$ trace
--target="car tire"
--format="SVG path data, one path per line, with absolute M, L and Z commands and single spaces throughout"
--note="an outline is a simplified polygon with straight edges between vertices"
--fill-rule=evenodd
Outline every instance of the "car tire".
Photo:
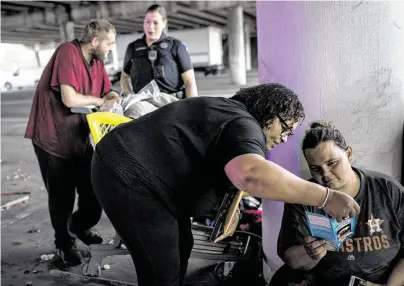
M 4 85 L 4 89 L 7 91 L 11 91 L 12 89 L 12 84 L 8 82 L 7 81 Z

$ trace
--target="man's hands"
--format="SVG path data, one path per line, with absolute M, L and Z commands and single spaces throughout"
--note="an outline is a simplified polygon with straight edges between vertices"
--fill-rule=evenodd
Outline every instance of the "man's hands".
M 342 192 L 329 189 L 329 196 L 325 206 L 324 211 L 330 215 L 338 221 L 340 221 L 345 218 L 350 218 L 348 217 L 356 216 L 360 211 L 360 207 L 356 201 L 352 197 Z
M 314 260 L 320 260 L 326 255 L 327 251 L 325 247 L 326 246 L 326 242 L 322 239 L 310 236 L 308 236 L 304 238 L 304 248 L 309 257 Z
M 120 97 L 116 92 L 112 91 L 110 92 L 102 98 L 103 102 L 100 109 L 102 111 L 109 110 L 113 107 L 114 103 L 118 103 L 118 105 L 121 101 L 121 99 Z
M 103 98 L 105 101 L 110 100 L 119 100 L 121 99 L 118 93 L 114 91 L 110 91 L 109 93 L 104 96 L 103 97 Z

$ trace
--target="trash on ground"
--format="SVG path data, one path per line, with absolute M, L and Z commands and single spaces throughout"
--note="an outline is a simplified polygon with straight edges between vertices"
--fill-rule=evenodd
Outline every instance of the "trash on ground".
M 28 195 L 32 193 L 28 191 L 19 192 L 21 191 L 16 191 L 14 192 L 0 192 L 1 195 L 8 195 L 6 196 L 11 195 Z
M 19 198 L 11 201 L 4 204 L 0 207 L 3 211 L 3 209 L 8 209 L 12 206 L 20 204 L 24 204 L 25 203 L 29 200 L 29 196 L 26 196 Z
M 53 259 L 55 255 L 53 254 L 44 254 L 40 256 L 41 260 L 44 261 L 48 261 Z

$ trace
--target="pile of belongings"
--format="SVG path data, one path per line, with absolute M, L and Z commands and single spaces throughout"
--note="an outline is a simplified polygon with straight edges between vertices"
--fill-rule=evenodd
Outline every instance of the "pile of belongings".
M 100 111 L 106 111 L 115 113 L 129 117 L 135 119 L 141 116 L 156 110 L 160 107 L 179 100 L 177 97 L 161 92 L 155 80 L 152 81 L 140 90 L 139 93 L 133 94 L 126 94 L 122 95 L 122 99 L 120 103 L 115 103 L 109 106 L 105 105 L 101 107 Z

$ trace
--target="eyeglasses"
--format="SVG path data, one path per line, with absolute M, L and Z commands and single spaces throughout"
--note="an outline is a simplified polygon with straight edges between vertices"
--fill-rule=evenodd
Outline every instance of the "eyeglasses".
M 282 131 L 281 135 L 282 137 L 286 137 L 293 136 L 293 128 L 289 126 L 286 122 L 281 116 L 277 115 L 278 118 L 281 123 L 282 127 Z

